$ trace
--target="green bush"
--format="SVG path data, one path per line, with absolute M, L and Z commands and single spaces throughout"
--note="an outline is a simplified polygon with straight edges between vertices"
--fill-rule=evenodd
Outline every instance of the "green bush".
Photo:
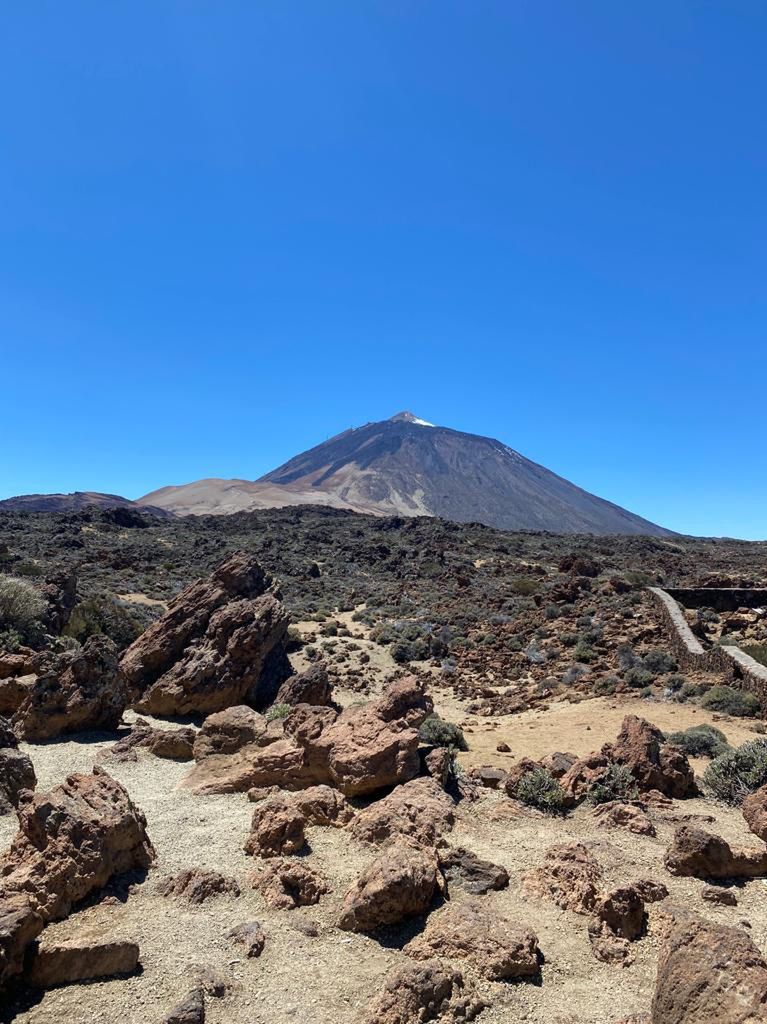
M 739 805 L 745 797 L 767 783 L 767 740 L 758 739 L 746 742 L 736 749 L 727 752 L 715 758 L 709 765 L 704 775 L 704 784 L 713 796 L 731 805 Z
M 700 702 L 702 708 L 741 717 L 755 717 L 761 713 L 761 704 L 754 694 L 747 691 L 738 689 L 725 685 L 718 685 L 707 690 Z
M 646 669 L 638 667 L 633 667 L 626 670 L 623 677 L 626 684 L 633 689 L 641 689 L 647 686 L 653 682 L 655 677 L 653 673 Z
M 635 779 L 627 765 L 617 764 L 611 764 L 600 778 L 589 787 L 587 793 L 587 799 L 590 803 L 597 804 L 613 801 L 627 801 L 636 799 L 638 794 Z
M 9 632 L 9 639 L 16 637 L 19 641 L 30 640 L 38 633 L 42 633 L 41 620 L 46 608 L 46 602 L 40 593 L 27 581 L 7 575 L 0 575 L 0 631 Z
M 421 742 L 434 746 L 453 748 L 462 751 L 469 750 L 462 730 L 457 725 L 445 721 L 436 714 L 432 714 L 426 718 L 420 727 L 419 736 Z
M 293 709 L 292 705 L 285 703 L 275 703 L 266 711 L 265 716 L 266 721 L 269 722 L 276 720 L 282 720 L 288 717 Z
M 564 789 L 548 770 L 538 767 L 525 774 L 516 786 L 515 794 L 516 798 L 526 805 L 534 807 L 548 814 L 559 814 L 565 810 L 566 796 Z
M 596 651 L 589 644 L 582 640 L 577 643 L 572 652 L 573 657 L 579 662 L 590 663 L 594 661 L 598 656 Z
M 95 635 L 105 635 L 112 639 L 120 649 L 127 647 L 142 631 L 142 626 L 124 604 L 107 594 L 99 594 L 89 598 L 75 606 L 68 623 L 63 631 L 64 635 L 71 637 L 82 643 L 89 637 Z
M 676 670 L 678 666 L 674 658 L 665 652 L 658 650 L 651 650 L 642 657 L 642 664 L 645 669 L 651 672 L 655 675 L 665 674 Z
M 687 755 L 715 758 L 730 750 L 725 733 L 711 725 L 704 724 L 691 727 L 684 731 L 671 733 L 667 737 L 667 741 L 685 751 Z

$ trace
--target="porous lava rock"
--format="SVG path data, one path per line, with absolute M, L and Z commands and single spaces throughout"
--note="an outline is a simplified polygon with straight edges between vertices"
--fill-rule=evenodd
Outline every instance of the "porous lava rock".
M 321 662 L 316 662 L 303 672 L 288 677 L 281 685 L 275 698 L 275 703 L 292 705 L 305 704 L 317 706 L 331 706 L 333 702 L 332 687 L 325 664 Z
M 583 914 L 591 913 L 595 907 L 602 878 L 602 869 L 588 849 L 579 843 L 553 845 L 546 851 L 542 864 L 528 872 L 523 879 L 523 887 L 526 894 L 547 899 L 564 909 Z
M 440 839 L 452 829 L 455 821 L 454 801 L 433 778 L 418 778 L 397 787 L 387 796 L 377 801 L 358 813 L 349 827 L 349 831 L 360 841 L 379 846 L 396 835 L 407 835 L 424 845 L 435 846 Z
M 361 1024 L 422 1024 L 427 1021 L 442 1024 L 457 1024 L 474 1020 L 488 1004 L 484 999 L 478 996 L 474 987 L 458 970 L 435 959 L 421 964 L 408 964 L 394 969 L 385 979 L 382 992 L 371 1001 Z
M 267 729 L 267 723 L 265 717 L 246 705 L 234 705 L 206 717 L 194 740 L 193 752 L 195 760 L 200 761 L 215 754 L 232 754 L 246 746 L 257 742 Z
M 23 790 L 35 790 L 36 778 L 33 766 L 29 757 L 18 749 L 18 741 L 7 720 L 0 718 L 0 816 L 18 807 L 19 795 Z
M 166 897 L 173 896 L 184 896 L 191 904 L 200 905 L 210 898 L 220 895 L 229 895 L 235 897 L 240 896 L 240 887 L 235 879 L 225 876 L 218 872 L 199 868 L 189 868 L 167 878 L 160 882 L 157 888 L 159 894 Z
M 266 941 L 265 933 L 260 923 L 256 921 L 250 921 L 236 926 L 227 933 L 227 937 L 231 939 L 237 944 L 243 947 L 248 958 L 256 958 L 261 955 Z
M 620 801 L 610 801 L 595 806 L 592 815 L 600 827 L 616 828 L 625 829 L 634 834 L 652 837 L 656 835 L 655 827 L 641 806 Z
M 196 987 L 188 992 L 172 1009 L 162 1020 L 162 1024 L 205 1024 L 205 994 L 202 987 Z
M 760 838 L 763 842 L 767 842 L 767 784 L 745 797 L 741 806 L 744 819 L 750 831 Z
M 363 871 L 345 895 L 338 923 L 342 930 L 361 932 L 371 932 L 384 925 L 393 924 L 407 918 L 426 912 L 431 904 L 441 878 L 437 856 L 435 850 L 422 847 L 410 837 L 400 836 L 381 852 Z
M 12 718 L 14 729 L 19 737 L 34 742 L 54 738 L 63 734 L 87 730 L 114 731 L 120 723 L 127 701 L 127 689 L 124 677 L 119 668 L 118 653 L 115 644 L 107 636 L 97 635 L 88 638 L 80 650 L 65 652 L 55 658 L 50 667 L 34 680 Z
M 474 898 L 458 902 L 451 902 L 430 916 L 424 931 L 405 946 L 403 951 L 415 959 L 426 960 L 436 957 L 443 957 L 449 960 L 464 960 L 483 977 L 495 981 L 534 977 L 541 971 L 537 937 L 529 930 L 517 927 L 490 907 L 486 902 Z
M 185 727 L 172 729 L 154 728 L 142 719 L 137 719 L 130 733 L 104 752 L 103 758 L 107 760 L 126 761 L 136 761 L 136 750 L 141 749 L 163 759 L 186 761 L 192 760 L 196 731 L 190 727 Z
M 228 558 L 205 580 L 198 580 L 180 593 L 170 604 L 167 611 L 128 647 L 120 662 L 127 681 L 133 706 L 139 711 L 156 715 L 209 714 L 233 705 L 271 700 L 275 689 L 272 678 L 262 684 L 262 673 L 269 675 L 267 662 L 283 648 L 290 617 L 256 558 L 246 553 L 237 553 Z
M 697 791 L 694 773 L 684 752 L 671 744 L 666 743 L 661 731 L 646 720 L 634 715 L 627 715 L 623 721 L 620 733 L 614 743 L 605 745 L 602 751 L 613 763 L 624 764 L 630 769 L 640 791 L 656 790 L 670 798 L 682 798 L 695 795 Z
M 744 850 L 739 849 L 733 850 L 722 837 L 690 825 L 682 825 L 676 831 L 671 845 L 666 852 L 664 859 L 665 865 L 671 874 L 681 876 L 718 879 L 744 877 L 761 877 L 767 875 L 767 848 Z
M 342 827 L 349 823 L 354 817 L 354 810 L 345 798 L 338 790 L 326 785 L 317 785 L 294 793 L 290 796 L 293 804 L 305 818 L 307 826 L 321 826 Z
M 629 885 L 619 887 L 599 896 L 594 908 L 594 915 L 589 925 L 589 936 L 593 952 L 597 959 L 607 962 L 617 962 L 626 967 L 634 960 L 629 944 L 635 941 L 643 934 L 646 923 L 644 900 L 636 887 Z
M 292 909 L 298 906 L 306 906 L 318 903 L 322 895 L 329 891 L 328 885 L 322 876 L 298 858 L 274 858 L 263 862 L 263 866 L 256 870 L 252 878 L 253 887 L 260 891 L 267 905 L 274 909 Z
M 492 890 L 501 890 L 509 885 L 509 874 L 505 868 L 490 861 L 482 859 L 472 852 L 461 847 L 438 850 L 439 864 L 449 891 L 454 886 L 475 895 L 482 895 Z
M 250 833 L 244 847 L 245 853 L 263 857 L 272 857 L 297 853 L 305 844 L 306 818 L 287 794 L 280 794 L 266 800 L 257 806 L 253 813 Z

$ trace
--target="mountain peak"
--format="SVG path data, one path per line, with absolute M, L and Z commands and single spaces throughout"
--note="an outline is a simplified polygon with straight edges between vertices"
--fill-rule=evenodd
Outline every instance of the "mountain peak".
M 389 422 L 405 422 L 423 426 L 431 427 L 435 425 L 416 416 L 411 411 L 402 411 L 389 418 Z

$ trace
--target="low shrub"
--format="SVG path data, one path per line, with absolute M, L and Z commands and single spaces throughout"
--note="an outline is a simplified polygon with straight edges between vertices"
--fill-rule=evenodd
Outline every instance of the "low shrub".
M 292 704 L 282 703 L 273 704 L 266 712 L 265 715 L 266 722 L 270 722 L 276 720 L 282 720 L 288 717 L 293 708 Z
M 755 717 L 761 713 L 761 704 L 754 694 L 744 690 L 737 689 L 727 685 L 717 685 L 706 691 L 700 701 L 701 707 L 714 711 L 741 717 Z
M 627 669 L 624 673 L 624 681 L 631 689 L 641 689 L 651 684 L 655 678 L 654 674 L 649 670 L 637 666 Z
M 665 652 L 658 650 L 651 650 L 642 656 L 642 664 L 645 669 L 656 675 L 664 674 L 675 671 L 678 667 L 675 659 L 670 655 Z
M 587 792 L 587 800 L 593 804 L 598 804 L 613 801 L 629 801 L 637 798 L 638 793 L 635 780 L 630 770 L 626 765 L 618 764 L 611 764 L 600 778 L 590 786 Z
M 688 755 L 715 758 L 725 753 L 730 749 L 725 734 L 714 726 L 704 724 L 691 727 L 686 730 L 672 733 L 667 736 L 667 741 L 680 748 Z
M 13 630 L 23 640 L 38 628 L 46 607 L 46 602 L 40 593 L 27 581 L 6 575 L 0 575 L 0 630 Z
M 526 805 L 534 807 L 548 814 L 560 814 L 565 810 L 566 796 L 564 789 L 548 770 L 538 767 L 525 774 L 516 786 L 515 794 L 516 798 Z
M 462 731 L 457 725 L 445 721 L 436 714 L 432 714 L 425 719 L 419 730 L 419 737 L 422 742 L 431 745 L 452 748 L 462 751 L 468 750 L 468 746 Z
M 704 775 L 704 784 L 713 796 L 731 805 L 739 805 L 745 797 L 767 783 L 767 740 L 758 739 L 746 742 L 736 749 L 722 754 L 711 761 Z
M 615 693 L 619 680 L 615 677 L 611 676 L 607 676 L 597 680 L 594 684 L 593 689 L 594 694 L 599 695 L 611 695 Z

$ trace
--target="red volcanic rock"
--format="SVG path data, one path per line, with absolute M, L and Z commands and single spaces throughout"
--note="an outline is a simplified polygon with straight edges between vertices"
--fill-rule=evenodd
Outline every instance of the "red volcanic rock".
M 381 845 L 390 838 L 399 835 L 410 836 L 422 845 L 433 846 L 452 828 L 455 820 L 453 800 L 436 781 L 430 778 L 418 778 L 397 787 L 387 796 L 377 801 L 358 813 L 348 830 L 359 840 L 375 845 Z
M 317 662 L 301 673 L 288 677 L 281 686 L 275 698 L 276 704 L 330 706 L 332 702 L 332 688 L 325 665 L 321 662 Z
M 438 1024 L 461 1024 L 474 1020 L 488 1004 L 477 995 L 471 983 L 465 981 L 461 973 L 435 959 L 422 964 L 410 964 L 394 969 L 385 980 L 382 992 L 373 999 L 361 1024 L 421 1024 L 425 1021 L 432 1021 Z
M 672 745 L 666 744 L 660 730 L 645 720 L 629 714 L 623 721 L 621 731 L 615 743 L 606 745 L 601 752 L 615 763 L 625 764 L 631 771 L 641 791 L 656 790 L 669 797 L 682 798 L 696 794 L 697 790 L 693 771 L 684 753 Z
M 47 939 L 47 932 L 38 948 L 34 951 L 24 972 L 24 981 L 33 987 L 45 989 L 75 982 L 129 974 L 138 966 L 139 948 L 136 943 L 128 941 L 100 941 L 78 937 L 60 943 Z
M 253 887 L 260 891 L 269 907 L 276 909 L 291 909 L 295 907 L 313 905 L 319 902 L 321 896 L 329 891 L 326 881 L 315 871 L 297 858 L 274 858 L 264 862 L 264 866 L 257 870 L 253 876 Z
M 597 901 L 602 875 L 601 867 L 586 847 L 578 843 L 554 845 L 546 851 L 543 864 L 524 875 L 523 888 L 527 894 L 548 899 L 561 908 L 584 914 L 593 911 Z
M 189 868 L 165 879 L 158 885 L 158 893 L 163 896 L 183 896 L 195 905 L 200 905 L 208 899 L 218 895 L 230 895 L 236 897 L 240 895 L 240 888 L 235 879 L 226 877 L 218 872 L 197 868 Z
M 18 741 L 8 722 L 0 717 L 0 815 L 7 813 L 18 806 L 20 793 L 24 790 L 35 790 L 36 778 L 32 763 L 27 755 L 18 750 Z
M 751 850 L 733 850 L 723 838 L 699 828 L 683 824 L 677 829 L 672 842 L 664 857 L 664 863 L 672 875 L 715 879 L 744 877 L 761 877 L 767 875 L 767 849 Z
M 250 833 L 244 848 L 246 853 L 263 857 L 271 857 L 298 852 L 305 845 L 305 835 L 306 819 L 287 794 L 272 797 L 257 806 L 253 814 Z
M 288 614 L 281 602 L 269 589 L 272 582 L 252 555 L 241 553 L 232 556 L 219 566 L 207 580 L 199 580 L 188 587 L 171 602 L 166 613 L 131 644 L 122 657 L 121 666 L 127 680 L 133 704 L 140 711 L 161 715 L 216 712 L 232 705 L 270 699 L 274 693 L 261 692 L 269 687 L 259 685 L 267 667 L 267 660 L 281 649 L 288 626 Z
M 767 784 L 744 798 L 742 805 L 742 813 L 750 831 L 759 837 L 763 842 L 767 842 Z
M 204 721 L 195 738 L 193 751 L 195 760 L 200 761 L 207 757 L 217 754 L 232 754 L 250 744 L 257 742 L 267 729 L 267 721 L 262 715 L 245 705 L 237 705 L 209 715 Z

